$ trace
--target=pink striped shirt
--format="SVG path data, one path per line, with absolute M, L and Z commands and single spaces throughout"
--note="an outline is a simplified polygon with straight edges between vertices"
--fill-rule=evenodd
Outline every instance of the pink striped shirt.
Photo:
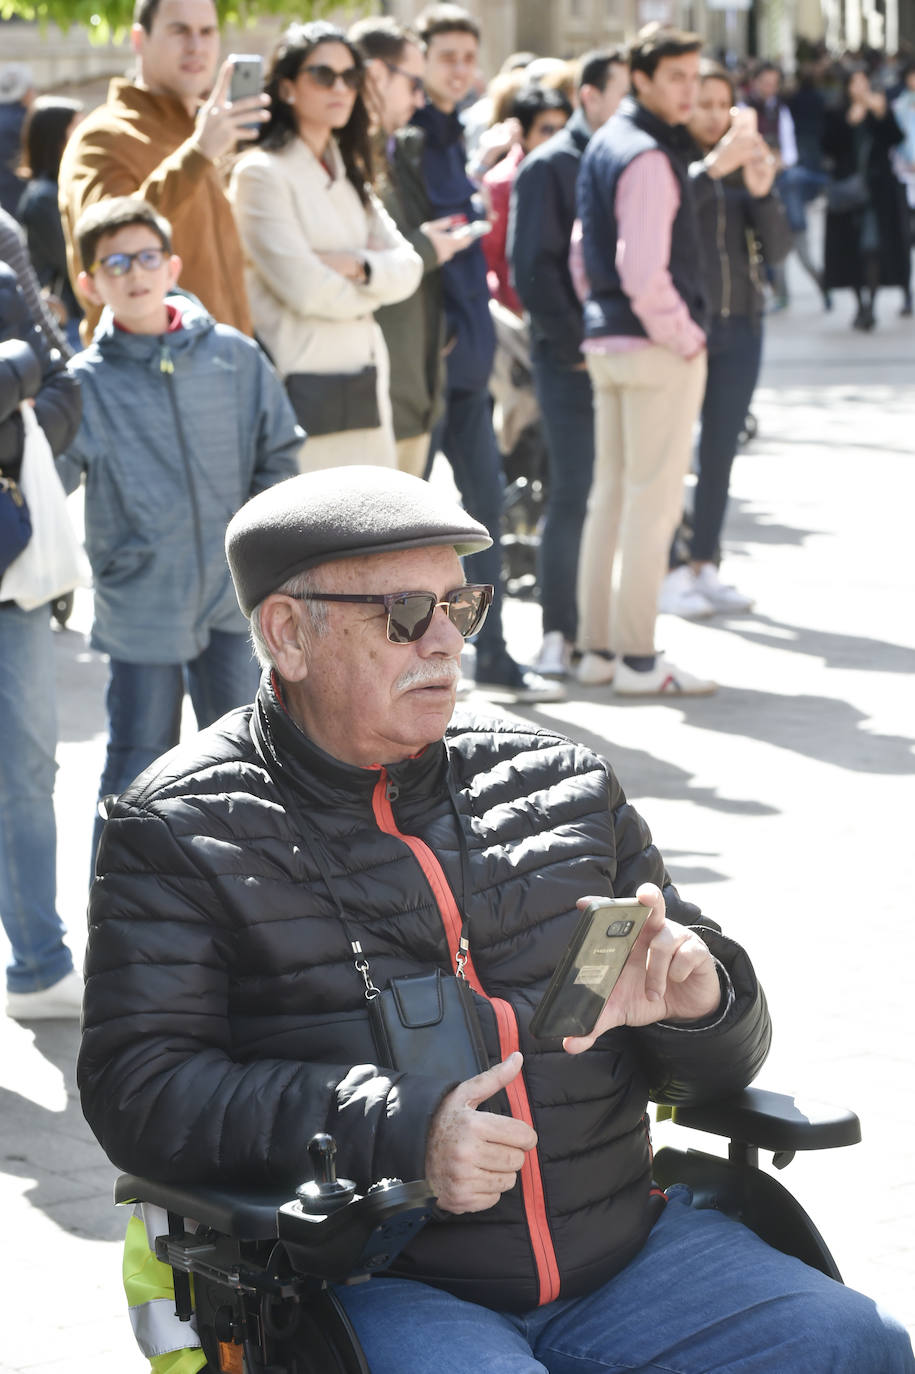
M 630 351 L 656 343 L 686 358 L 694 358 L 705 346 L 705 334 L 689 314 L 688 307 L 677 291 L 669 272 L 672 226 L 680 205 L 680 190 L 666 154 L 658 150 L 645 152 L 632 161 L 619 178 L 614 202 L 618 231 L 616 265 L 622 288 L 648 336 L 605 336 L 584 340 L 584 353 L 606 353 Z M 584 298 L 589 289 L 584 267 L 580 225 L 576 224 L 570 249 L 570 269 L 578 294 Z

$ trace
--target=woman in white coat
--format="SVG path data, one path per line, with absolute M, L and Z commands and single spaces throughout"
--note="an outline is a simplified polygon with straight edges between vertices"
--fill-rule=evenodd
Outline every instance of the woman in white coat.
M 299 420 L 309 435 L 298 460 L 303 471 L 358 462 L 397 465 L 388 388 L 388 357 L 382 333 L 372 317 L 374 308 L 405 299 L 420 286 L 422 260 L 399 233 L 371 190 L 371 158 L 367 114 L 361 96 L 363 59 L 342 30 L 323 22 L 290 25 L 275 52 L 265 86 L 272 107 L 256 148 L 239 159 L 232 175 L 231 195 L 247 261 L 246 280 L 256 332 L 282 375 Z

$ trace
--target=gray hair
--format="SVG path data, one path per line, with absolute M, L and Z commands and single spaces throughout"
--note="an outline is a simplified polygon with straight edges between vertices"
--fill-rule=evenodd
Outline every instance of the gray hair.
M 303 627 L 306 637 L 306 648 L 311 636 L 322 637 L 328 632 L 328 608 L 326 603 L 306 600 L 302 602 L 306 615 Z M 255 656 L 262 668 L 271 669 L 276 666 L 264 636 L 260 619 L 263 600 L 250 613 L 250 632 Z M 317 574 L 319 569 L 309 569 L 304 572 L 296 574 L 276 589 L 274 594 L 283 594 L 298 598 L 302 597 L 318 589 L 321 579 Z

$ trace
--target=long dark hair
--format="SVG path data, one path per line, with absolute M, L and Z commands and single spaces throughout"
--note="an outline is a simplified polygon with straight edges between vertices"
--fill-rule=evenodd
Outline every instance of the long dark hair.
M 74 118 L 84 108 L 80 102 L 55 96 L 39 96 L 34 100 L 24 127 L 22 141 L 22 152 L 24 169 L 29 177 L 57 180 L 62 153 L 67 139 L 67 131 Z
M 364 62 L 361 54 L 342 29 L 324 21 L 315 21 L 310 23 L 293 23 L 287 28 L 271 58 L 265 89 L 271 100 L 269 121 L 262 127 L 259 143 L 269 150 L 278 150 L 288 145 L 298 134 L 295 117 L 291 108 L 279 93 L 282 81 L 295 81 L 311 53 L 320 43 L 338 43 L 346 47 L 360 73 L 364 75 Z M 347 176 L 364 205 L 368 200 L 368 190 L 373 178 L 368 113 L 361 94 L 357 94 L 349 120 L 342 129 L 335 131 L 334 136 L 339 147 Z

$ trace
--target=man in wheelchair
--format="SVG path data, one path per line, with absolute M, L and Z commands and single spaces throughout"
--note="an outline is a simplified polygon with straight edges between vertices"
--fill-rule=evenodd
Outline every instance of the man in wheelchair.
M 227 556 L 264 672 L 257 699 L 157 761 L 115 804 L 103 832 L 92 896 L 79 1079 L 85 1116 L 118 1167 L 162 1181 L 291 1189 L 312 1172 L 306 1144 L 316 1130 L 336 1138 L 338 1168 L 364 1192 L 380 1176 L 427 1180 L 438 1208 L 383 1276 L 337 1290 L 375 1374 L 636 1370 L 841 1371 L 880 1374 L 915 1369 L 907 1334 L 872 1301 L 769 1247 L 736 1221 L 653 1187 L 647 1102 L 696 1103 L 738 1091 L 755 1076 L 770 1046 L 769 1011 L 746 953 L 675 891 L 648 831 L 605 760 L 549 730 L 454 710 L 463 640 L 481 627 L 492 589 L 465 585 L 458 557 L 489 545 L 487 531 L 426 483 L 398 471 L 358 466 L 297 476 L 253 498 L 229 524 Z M 589 1035 L 537 1039 L 529 1021 L 577 923 L 584 897 L 636 895 L 650 913 L 624 972 Z

